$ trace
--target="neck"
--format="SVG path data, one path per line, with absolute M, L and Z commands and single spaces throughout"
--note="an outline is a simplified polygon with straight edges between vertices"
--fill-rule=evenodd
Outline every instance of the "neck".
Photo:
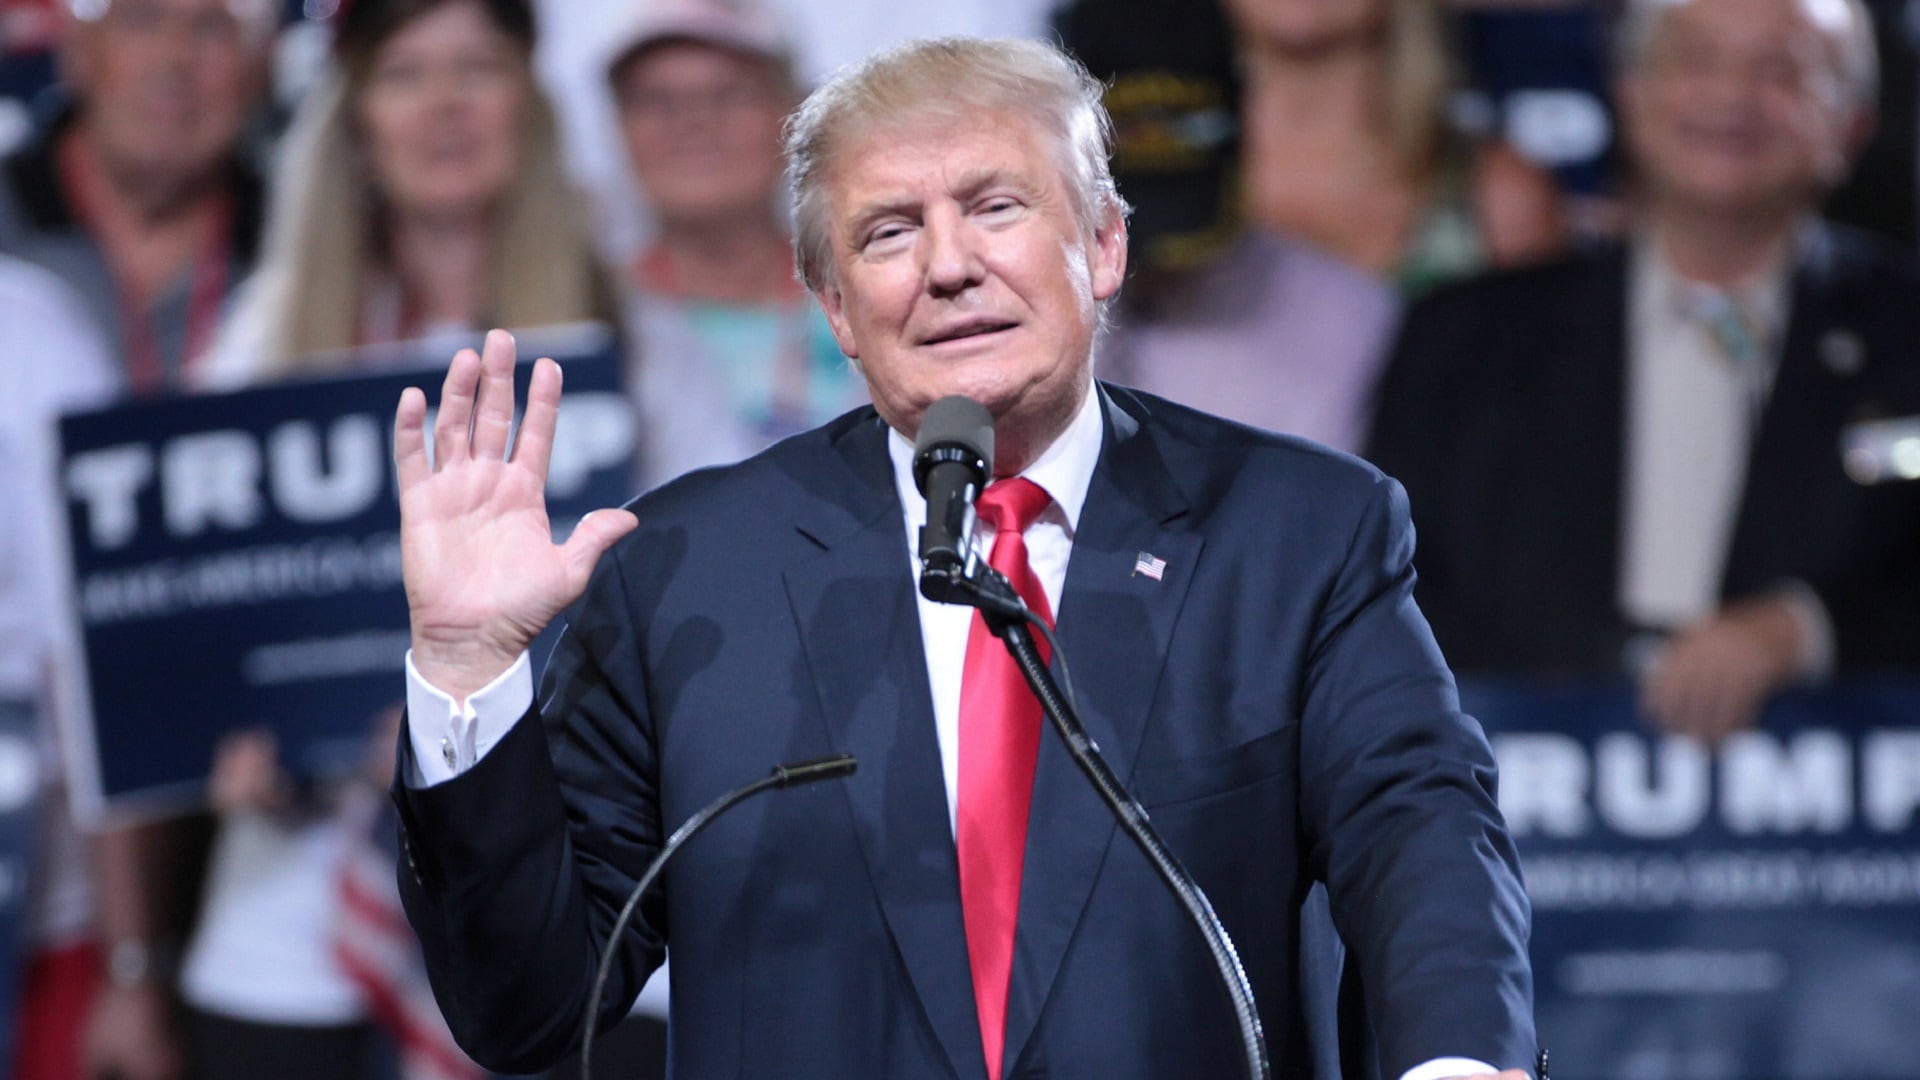
M 1372 131 L 1378 127 L 1384 57 L 1379 50 L 1359 41 L 1306 53 L 1254 46 L 1243 55 L 1249 110 L 1256 131 L 1282 131 L 1307 136 Z
M 794 288 L 790 242 L 770 212 L 761 215 L 692 222 L 664 222 L 650 257 L 661 260 L 675 290 L 688 297 L 727 302 L 754 303 L 780 299 L 790 295 Z
M 434 219 L 394 215 L 388 236 L 389 259 L 414 317 L 424 323 L 453 322 L 475 324 L 485 315 L 492 241 L 490 225 L 482 216 L 457 219 Z
M 119 159 L 102 147 L 94 132 L 83 124 L 71 130 L 62 142 L 61 153 L 71 155 L 88 189 L 84 196 L 103 212 L 133 228 L 162 229 L 185 218 L 190 218 L 227 194 L 222 161 L 174 170 L 146 167 Z
M 1069 400 L 1052 405 L 1041 414 L 1016 418 L 1012 416 L 996 417 L 994 459 L 991 469 L 995 478 L 1015 476 L 1032 466 L 1066 433 L 1093 388 L 1090 378 L 1080 388 L 1080 392 Z
M 179 277 L 193 261 L 217 239 L 228 194 L 221 168 L 211 167 L 189 175 L 159 174 L 117 163 L 82 128 L 68 135 L 59 146 L 64 183 L 69 185 L 68 198 L 111 265 L 118 287 L 139 303 L 145 303 Z
M 1776 268 L 1785 256 L 1804 217 L 1799 209 L 1712 214 L 1679 211 L 1677 207 L 1661 206 L 1656 199 L 1646 220 L 1660 251 L 1674 271 L 1690 281 L 1723 287 L 1739 286 Z

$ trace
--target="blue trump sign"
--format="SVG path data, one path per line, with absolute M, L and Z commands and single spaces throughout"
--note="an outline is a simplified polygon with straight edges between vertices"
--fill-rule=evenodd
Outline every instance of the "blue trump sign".
M 1533 953 L 1540 1039 L 1552 1051 L 1555 1080 L 1877 1080 L 1920 1078 L 1920 1026 L 1912 1020 L 1920 991 L 1920 706 L 1920 681 L 1887 680 L 1788 693 L 1773 701 L 1759 725 L 1714 746 L 1658 732 L 1639 720 L 1629 687 L 1463 681 L 1462 703 L 1487 729 L 1501 768 L 1500 803 L 1518 844 L 1534 911 Z
M 264 725 L 276 732 L 284 764 L 297 777 L 322 777 L 360 762 L 376 716 L 403 697 L 402 665 L 408 639 L 391 450 L 392 413 L 404 386 L 437 383 L 447 355 L 419 356 L 413 370 L 272 386 L 234 393 L 128 405 L 62 418 L 61 432 L 74 609 L 86 661 L 80 720 L 68 732 L 76 807 L 82 820 L 173 813 L 199 802 L 217 740 L 232 728 Z M 548 504 L 557 534 L 590 509 L 620 503 L 631 494 L 637 423 L 620 385 L 620 363 L 610 335 L 596 331 L 523 338 L 523 355 L 554 355 L 567 379 L 549 475 Z M 518 377 L 522 400 L 531 364 Z

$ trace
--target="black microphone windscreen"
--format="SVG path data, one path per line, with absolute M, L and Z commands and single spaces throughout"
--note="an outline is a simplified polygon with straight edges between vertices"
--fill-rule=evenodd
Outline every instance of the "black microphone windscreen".
M 926 481 L 925 468 L 921 463 L 930 451 L 940 447 L 965 447 L 991 471 L 994 451 L 993 418 L 985 407 L 975 400 L 959 395 L 950 395 L 933 403 L 925 412 L 915 442 L 916 480 L 924 495 Z

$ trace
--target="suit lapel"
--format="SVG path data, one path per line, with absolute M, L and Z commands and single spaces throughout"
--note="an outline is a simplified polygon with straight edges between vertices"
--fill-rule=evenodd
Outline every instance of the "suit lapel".
M 1058 635 L 1073 677 L 1083 723 L 1118 777 L 1129 777 L 1138 753 L 1172 634 L 1204 543 L 1198 535 L 1169 526 L 1187 510 L 1156 443 L 1134 414 L 1146 409 L 1125 391 L 1102 391 L 1106 437 L 1076 531 L 1059 614 Z M 1031 1037 L 1117 829 L 1112 818 L 1051 730 L 1042 734 L 1030 814 L 1018 927 L 1008 1009 L 1005 1062 L 1011 1072 Z M 1166 561 L 1161 579 L 1134 572 L 1142 554 Z M 1141 897 L 1145 904 L 1171 898 Z
M 801 479 L 827 490 L 798 529 L 826 550 L 787 569 L 784 581 L 806 654 L 806 665 L 833 748 L 857 756 L 859 770 L 842 785 L 880 906 L 923 1009 L 956 1077 L 976 1078 L 985 1073 L 958 900 L 957 869 L 906 540 L 886 446 L 887 428 L 872 416 L 835 440 L 846 470 L 835 477 Z
M 1817 227 L 1794 269 L 1787 320 L 1773 386 L 1749 447 L 1745 483 L 1721 584 L 1725 600 L 1776 585 L 1791 567 L 1808 565 L 1806 555 L 1826 533 L 1819 526 L 1834 527 L 1844 516 L 1844 507 L 1812 502 L 1848 487 L 1834 482 L 1840 470 L 1838 444 L 1826 444 L 1809 453 L 1807 433 L 1837 433 L 1847 423 L 1855 398 L 1858 374 L 1870 360 L 1862 334 L 1853 325 L 1857 315 L 1844 304 L 1846 265 L 1832 233 Z M 1799 519 L 1810 523 L 1807 529 L 1782 531 L 1769 523 Z

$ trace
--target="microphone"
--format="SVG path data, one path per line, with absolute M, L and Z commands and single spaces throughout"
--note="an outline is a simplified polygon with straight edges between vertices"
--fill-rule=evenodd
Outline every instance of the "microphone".
M 927 518 L 919 533 L 919 556 L 923 567 L 919 584 L 922 595 L 939 603 L 971 603 L 969 583 L 976 578 L 977 556 L 970 543 L 974 516 L 973 504 L 989 480 L 994 448 L 993 420 L 988 410 L 974 399 L 952 394 L 933 403 L 926 411 L 916 439 L 913 472 L 916 485 L 927 501 Z
M 794 787 L 817 781 L 845 777 L 856 772 L 856 758 L 850 753 L 775 766 L 767 776 L 726 793 L 693 815 L 677 829 L 651 861 L 620 910 L 604 945 L 583 1022 L 580 1056 L 581 1080 L 591 1080 L 591 1051 L 600 1005 L 610 973 L 617 944 L 637 908 L 638 902 L 676 851 L 715 818 L 740 802 L 769 789 Z

